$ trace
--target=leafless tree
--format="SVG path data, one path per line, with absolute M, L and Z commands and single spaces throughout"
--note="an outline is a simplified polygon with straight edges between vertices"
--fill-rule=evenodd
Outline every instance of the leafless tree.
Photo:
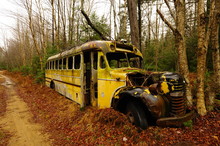
M 191 87 L 189 80 L 189 74 L 187 58 L 186 52 L 185 35 L 185 11 L 186 13 L 185 6 L 185 0 L 176 0 L 174 1 L 175 9 L 176 16 L 174 17 L 174 13 L 171 8 L 167 0 L 165 0 L 168 8 L 172 17 L 173 17 L 175 21 L 176 28 L 167 20 L 165 18 L 158 8 L 157 11 L 159 15 L 160 15 L 162 19 L 168 26 L 172 31 L 175 37 L 175 44 L 178 51 L 178 60 L 179 72 L 183 75 L 187 82 L 186 93 L 187 98 L 189 102 L 189 104 L 192 104 L 192 100 Z
M 206 69 L 206 58 L 208 47 L 209 38 L 210 38 L 211 23 L 213 23 L 214 17 L 213 18 L 214 14 L 215 1 L 213 0 L 211 2 L 210 12 L 209 17 L 209 19 L 208 26 L 206 22 L 206 20 L 204 0 L 198 0 L 198 29 L 197 27 L 198 35 L 198 43 L 197 62 L 197 85 L 198 83 L 197 92 L 197 109 L 199 114 L 203 116 L 204 114 L 205 116 L 207 112 L 205 104 L 204 86 L 204 82 Z M 207 26 L 207 28 L 206 29 L 206 24 Z

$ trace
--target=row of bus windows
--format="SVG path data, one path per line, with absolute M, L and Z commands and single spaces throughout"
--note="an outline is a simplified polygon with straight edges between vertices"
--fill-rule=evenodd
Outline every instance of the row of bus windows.
M 80 69 L 81 60 L 81 56 L 79 55 L 75 55 L 77 56 L 72 56 L 65 58 L 60 59 L 47 62 L 46 67 L 46 69 Z

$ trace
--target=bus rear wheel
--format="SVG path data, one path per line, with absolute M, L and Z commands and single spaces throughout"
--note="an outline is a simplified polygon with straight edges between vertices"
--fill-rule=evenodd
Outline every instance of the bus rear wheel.
M 53 89 L 55 89 L 55 85 L 53 81 L 50 83 L 50 88 Z
M 130 102 L 127 104 L 126 113 L 127 116 L 129 121 L 136 126 L 142 128 L 140 129 L 144 129 L 143 130 L 148 128 L 147 116 L 146 115 L 143 107 L 138 104 L 138 103 L 134 101 L 135 102 Z

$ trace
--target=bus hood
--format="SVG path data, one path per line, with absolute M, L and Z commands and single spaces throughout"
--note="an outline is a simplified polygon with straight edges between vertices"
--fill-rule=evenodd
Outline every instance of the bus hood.
M 146 70 L 135 68 L 136 69 L 132 68 L 119 68 L 121 69 L 117 69 L 110 71 L 111 78 L 116 79 L 118 81 L 122 80 L 126 80 L 127 83 L 136 82 L 136 83 L 129 84 L 132 86 L 141 86 L 144 81 L 147 76 L 148 78 L 149 73 Z M 135 78 L 135 82 L 134 80 Z

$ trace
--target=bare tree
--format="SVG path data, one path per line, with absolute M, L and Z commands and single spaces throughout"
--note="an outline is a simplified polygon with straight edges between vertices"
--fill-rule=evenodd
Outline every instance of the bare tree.
M 197 81 L 198 85 L 197 90 L 197 109 L 199 114 L 203 116 L 204 114 L 205 116 L 207 112 L 205 104 L 204 86 L 204 82 L 206 69 L 206 58 L 208 46 L 208 44 L 210 36 L 211 24 L 213 21 L 213 17 L 214 7 L 215 2 L 216 1 L 212 0 L 211 5 L 208 25 L 207 25 L 206 20 L 206 18 L 204 6 L 204 0 L 198 0 L 198 43 L 197 62 Z M 207 26 L 207 28 L 206 29 L 206 24 Z
M 210 47 L 212 50 L 213 65 L 214 71 L 215 80 L 218 87 L 219 89 L 220 87 L 220 63 L 219 46 L 219 35 L 220 19 L 220 2 L 219 0 L 215 0 L 215 6 L 213 23 L 211 23 L 211 33 L 210 40 L 211 38 L 210 43 L 211 41 Z
M 69 35 L 69 41 L 67 41 L 71 44 L 74 44 L 75 40 L 74 41 L 75 29 L 74 25 L 75 23 L 75 8 L 76 0 L 72 0 L 74 1 L 70 1 L 69 6 L 68 16 L 69 22 L 69 29 L 68 27 Z
M 96 27 L 96 26 L 93 25 L 93 24 L 86 13 L 85 12 L 84 10 L 81 10 L 81 12 L 87 21 L 88 25 L 96 32 L 99 34 L 99 35 L 103 40 L 107 40 L 106 36 L 101 33 Z
M 127 17 L 128 19 L 127 12 L 127 5 L 126 0 L 124 2 L 124 3 L 119 5 L 119 13 L 118 13 L 120 20 L 119 28 L 119 32 L 117 38 L 120 39 L 124 39 L 128 40 L 129 38 L 128 39 L 127 28 L 127 22 L 128 24 Z
M 55 44 L 55 32 L 56 20 L 55 11 L 55 7 L 54 0 L 50 0 L 50 2 L 52 9 L 52 14 L 51 12 L 52 18 L 52 23 L 51 21 L 52 25 L 52 31 L 51 29 L 52 33 L 52 46 L 56 45 Z
M 176 13 L 176 17 L 175 18 L 173 12 L 171 9 L 168 2 L 166 2 L 172 17 L 174 17 L 175 22 L 176 24 L 176 28 L 174 28 L 172 24 L 168 21 L 165 18 L 160 11 L 161 10 L 157 10 L 158 14 L 160 15 L 162 19 L 168 26 L 172 31 L 175 37 L 175 45 L 178 51 L 178 61 L 179 71 L 184 77 L 187 83 L 186 90 L 186 95 L 190 105 L 191 103 L 192 105 L 192 101 L 191 86 L 189 80 L 189 74 L 187 58 L 186 52 L 185 35 L 185 11 L 186 13 L 185 6 L 185 0 L 176 0 L 174 1 Z
M 40 59 L 41 69 L 42 71 L 43 69 L 43 57 L 41 53 L 41 49 L 39 45 L 38 44 L 37 40 L 36 33 L 37 32 L 35 26 L 34 28 L 33 12 L 33 4 L 32 0 L 28 1 L 30 0 L 23 0 L 22 2 L 24 6 L 25 10 L 26 9 L 28 16 L 28 24 L 31 34 L 34 45 L 34 46 L 36 49 L 36 51 Z
M 110 0 L 112 12 L 113 12 L 114 26 L 114 37 L 116 40 L 117 36 L 117 28 L 116 15 L 116 7 L 115 0 Z
M 137 17 L 137 2 L 133 0 L 127 0 L 128 8 L 129 20 L 130 24 L 131 36 L 131 41 L 134 46 L 139 47 L 140 42 L 139 35 L 139 31 Z

